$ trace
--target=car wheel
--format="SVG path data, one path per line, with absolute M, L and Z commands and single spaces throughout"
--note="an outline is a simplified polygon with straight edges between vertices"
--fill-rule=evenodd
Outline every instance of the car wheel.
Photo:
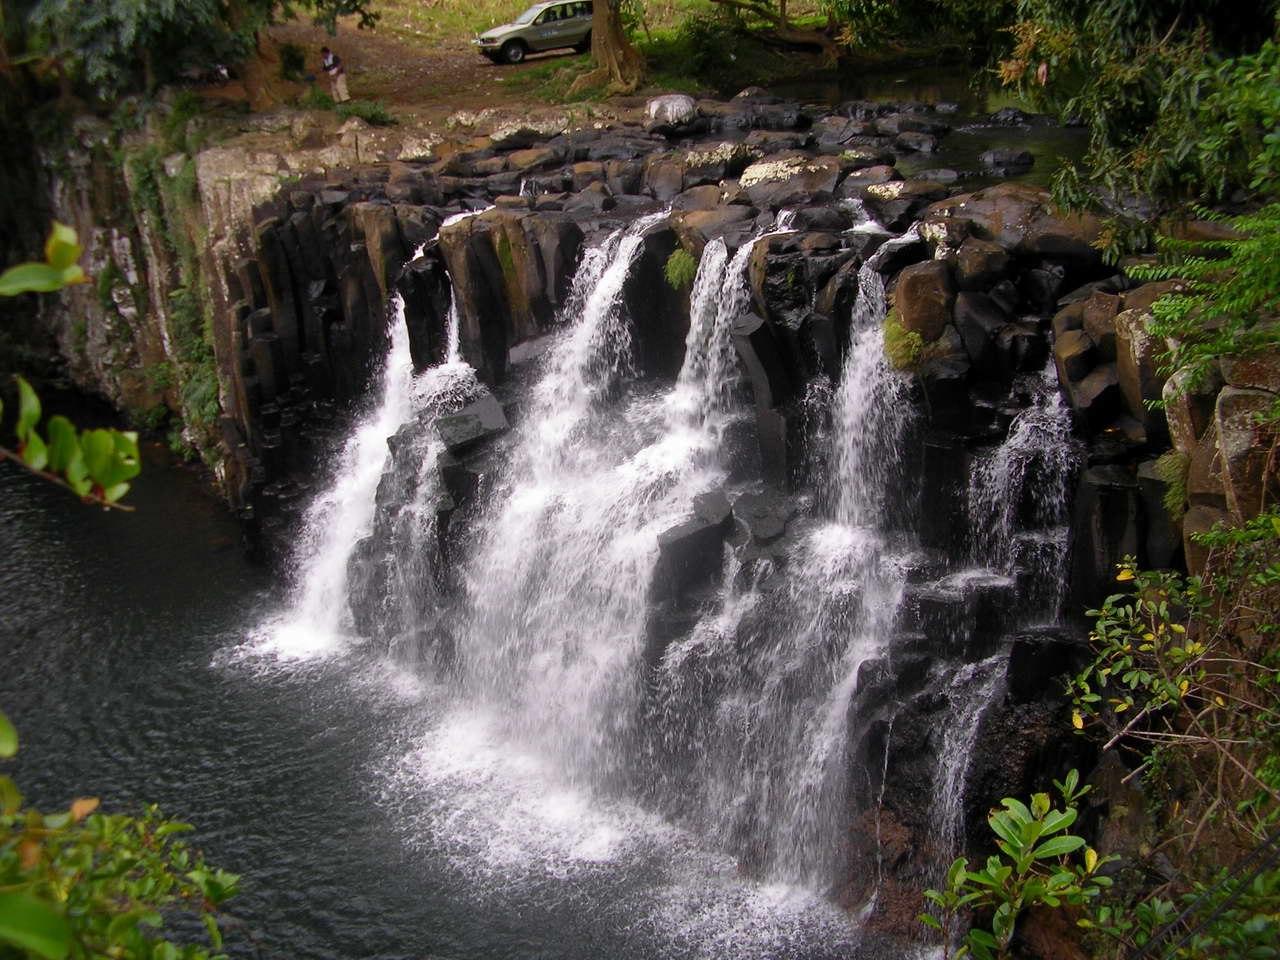
M 589 52 L 591 48 L 591 35 L 589 31 L 580 42 L 574 45 L 573 49 L 575 52 L 580 54 Z
M 523 61 L 527 54 L 527 47 L 521 40 L 511 40 L 504 44 L 501 49 L 501 54 L 502 58 L 506 63 L 513 64 L 517 64 Z

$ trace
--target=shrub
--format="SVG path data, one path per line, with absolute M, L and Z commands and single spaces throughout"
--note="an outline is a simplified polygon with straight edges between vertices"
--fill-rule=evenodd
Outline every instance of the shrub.
M 902 371 L 912 371 L 918 366 L 923 352 L 924 344 L 922 337 L 918 332 L 906 329 L 895 311 L 890 310 L 884 321 L 884 347 L 886 356 L 893 368 Z
M 370 101 L 352 100 L 336 106 L 336 113 L 343 119 L 357 117 L 373 126 L 389 126 L 399 123 L 380 101 Z
M 331 110 L 335 109 L 335 103 L 331 96 L 316 86 L 311 86 L 306 93 L 299 98 L 298 104 L 302 109 L 323 110 Z
M 304 48 L 294 43 L 284 43 L 279 46 L 280 60 L 280 77 L 287 81 L 302 81 L 306 73 L 306 54 Z
M 667 282 L 673 290 L 681 290 L 691 285 L 697 273 L 698 264 L 691 254 L 682 248 L 676 248 L 667 259 L 664 269 L 664 274 Z

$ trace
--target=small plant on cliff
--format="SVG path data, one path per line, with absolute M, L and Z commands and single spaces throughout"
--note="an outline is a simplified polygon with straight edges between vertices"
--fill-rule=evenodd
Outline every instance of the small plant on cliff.
M 1163 504 L 1170 517 L 1175 521 L 1180 520 L 1186 511 L 1188 502 L 1187 488 L 1190 456 L 1172 447 L 1157 459 L 1154 466 L 1158 476 L 1165 485 Z
M 664 269 L 664 275 L 669 286 L 674 290 L 678 291 L 689 287 L 697 275 L 698 263 L 690 253 L 682 248 L 677 248 L 668 256 Z
M 903 325 L 896 311 L 890 310 L 886 315 L 884 322 L 884 347 L 886 356 L 893 368 L 902 371 L 914 370 L 920 362 L 924 346 L 923 339 L 918 332 L 906 329 Z
M 990 856 L 982 868 L 970 872 L 967 858 L 958 858 L 949 868 L 944 888 L 927 890 L 925 896 L 936 912 L 922 913 L 920 920 L 943 935 L 943 958 L 972 956 L 982 960 L 1002 960 L 1008 956 L 1018 919 L 1025 910 L 1040 906 L 1081 905 L 1097 897 L 1112 881 L 1096 871 L 1112 858 L 1100 858 L 1083 838 L 1066 832 L 1078 818 L 1078 802 L 1091 788 L 1079 786 L 1078 772 L 1072 769 L 1062 783 L 1054 782 L 1064 805 L 1056 809 L 1047 793 L 1033 794 L 1028 805 L 1015 798 L 1004 798 L 988 818 L 1000 854 Z M 986 925 L 975 924 L 965 933 L 961 948 L 951 953 L 962 915 L 975 912 Z

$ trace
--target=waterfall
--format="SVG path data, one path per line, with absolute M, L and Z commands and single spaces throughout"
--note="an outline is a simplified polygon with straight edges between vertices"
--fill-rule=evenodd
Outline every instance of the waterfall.
M 952 673 L 947 684 L 948 710 L 938 762 L 931 819 L 937 826 L 937 869 L 943 875 L 954 858 L 962 853 L 966 838 L 964 832 L 964 810 L 967 776 L 982 714 L 993 701 L 1004 678 L 1004 656 L 998 655 L 979 662 L 962 665 Z
M 371 530 L 377 490 L 387 456 L 387 439 L 413 413 L 414 380 L 403 300 L 397 293 L 391 300 L 390 346 L 379 383 L 377 404 L 357 424 L 334 463 L 331 483 L 310 505 L 299 526 L 300 537 L 293 559 L 293 575 L 287 612 L 264 625 L 254 639 L 255 645 L 285 658 L 321 656 L 342 650 L 352 633 L 350 613 L 347 607 L 348 566 L 355 544 Z
M 743 278 L 726 285 L 724 244 L 710 244 L 695 280 L 696 315 L 682 369 L 673 388 L 664 394 L 631 383 L 631 326 L 622 306 L 622 287 L 646 230 L 659 217 L 643 219 L 585 252 L 563 314 L 566 325 L 547 353 L 502 479 L 479 525 L 482 531 L 465 571 L 468 588 L 462 650 L 465 680 L 474 699 L 501 709 L 509 735 L 553 757 L 571 781 L 602 786 L 628 766 L 625 753 L 641 692 L 640 656 L 658 534 L 684 519 L 694 496 L 715 486 L 724 476 L 717 459 L 717 429 L 728 401 L 724 393 L 731 312 L 746 300 Z M 729 309 L 711 310 L 708 289 L 720 289 Z M 744 255 L 732 259 L 739 269 L 745 266 Z
M 1029 395 L 1029 404 L 1014 417 L 1004 442 L 977 462 L 971 473 L 968 497 L 973 561 L 1007 574 L 1021 574 L 1030 581 L 1036 609 L 1052 623 L 1061 605 L 1069 531 L 1069 510 L 1071 487 L 1080 457 L 1079 445 L 1073 437 L 1070 412 L 1061 397 L 1052 361 L 1040 374 L 1027 377 L 1014 388 Z
M 906 378 L 889 367 L 883 355 L 881 324 L 885 308 L 883 285 L 873 270 L 862 270 L 851 343 L 836 398 L 831 435 L 831 518 L 813 525 L 788 545 L 782 585 L 770 584 L 772 563 L 758 564 L 750 590 L 741 594 L 729 569 L 719 602 L 686 638 L 669 646 L 658 671 L 655 720 L 662 728 L 661 750 L 675 766 L 671 787 L 685 797 L 686 816 L 760 872 L 824 890 L 835 880 L 843 853 L 840 840 L 848 775 L 848 715 L 863 664 L 882 653 L 902 598 L 903 558 L 892 550 L 878 524 L 896 447 L 911 417 Z M 690 810 L 689 795 L 696 794 L 696 808 Z

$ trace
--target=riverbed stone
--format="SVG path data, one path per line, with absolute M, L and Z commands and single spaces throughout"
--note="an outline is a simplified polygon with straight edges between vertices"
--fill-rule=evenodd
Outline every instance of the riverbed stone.
M 1152 406 L 1161 400 L 1165 379 L 1162 375 L 1159 355 L 1164 345 L 1146 330 L 1151 316 L 1149 312 L 1138 309 L 1129 309 L 1117 314 L 1114 323 L 1118 377 L 1129 413 L 1143 426 L 1150 441 L 1162 445 L 1168 441 L 1168 427 L 1164 412 Z

